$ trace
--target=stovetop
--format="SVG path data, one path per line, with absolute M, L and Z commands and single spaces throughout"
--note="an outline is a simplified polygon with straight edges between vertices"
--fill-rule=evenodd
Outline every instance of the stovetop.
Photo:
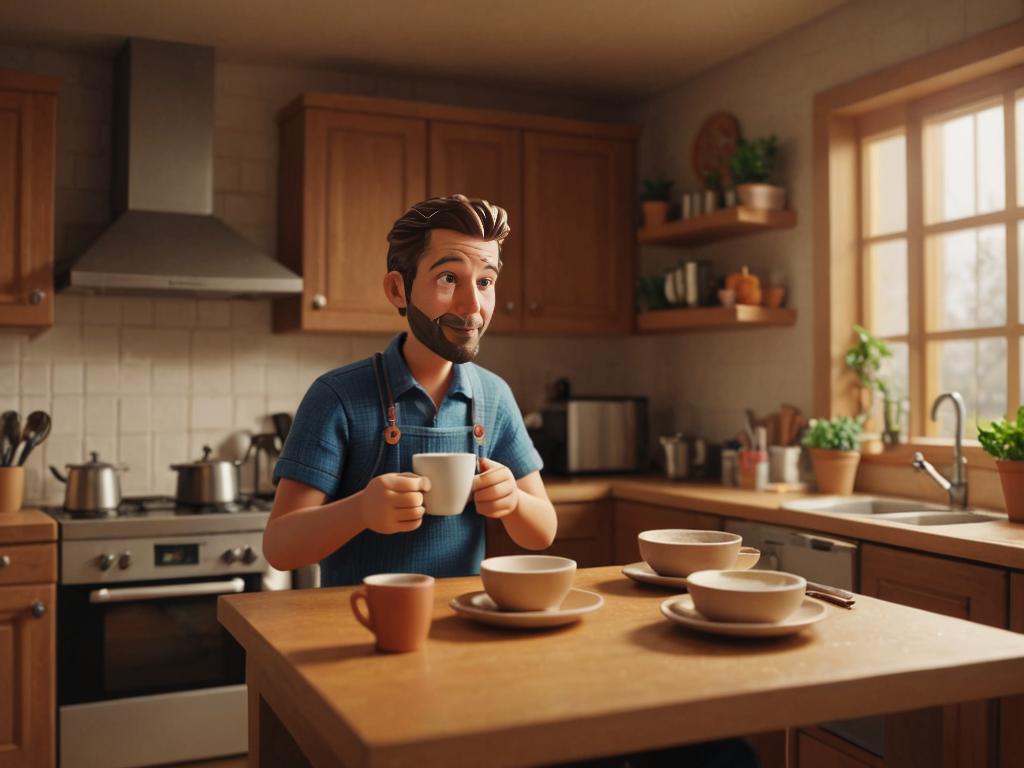
M 165 536 L 246 531 L 263 531 L 272 506 L 271 501 L 250 497 L 242 497 L 239 501 L 222 505 L 196 506 L 180 504 L 172 497 L 160 496 L 126 497 L 116 510 L 84 513 L 67 511 L 61 507 L 43 508 L 58 521 L 62 539 L 127 538 L 145 536 Z

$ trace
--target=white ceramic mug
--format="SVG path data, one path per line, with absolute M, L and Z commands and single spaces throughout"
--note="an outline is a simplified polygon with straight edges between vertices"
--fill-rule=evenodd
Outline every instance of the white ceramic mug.
M 423 453 L 412 455 L 413 473 L 430 478 L 431 489 L 423 495 L 426 514 L 444 516 L 458 515 L 462 513 L 469 500 L 477 464 L 477 455 L 472 453 Z

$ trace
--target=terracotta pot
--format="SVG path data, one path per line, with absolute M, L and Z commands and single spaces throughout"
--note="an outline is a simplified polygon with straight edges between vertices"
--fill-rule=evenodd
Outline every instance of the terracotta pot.
M 0 514 L 16 512 L 22 508 L 25 474 L 24 467 L 17 466 L 15 467 L 0 467 Z
M 847 496 L 853 493 L 855 478 L 860 459 L 860 453 L 856 451 L 844 451 L 820 449 L 810 449 L 811 457 L 818 491 L 825 494 Z
M 645 226 L 654 226 L 666 223 L 670 205 L 667 201 L 654 200 L 642 201 L 642 207 Z
M 746 207 L 763 210 L 782 210 L 785 206 L 785 188 L 773 185 L 758 183 L 742 184 L 737 186 L 737 194 L 741 205 Z
M 996 464 L 1001 482 L 1009 520 L 1016 523 L 1024 523 L 1024 461 L 996 460 Z

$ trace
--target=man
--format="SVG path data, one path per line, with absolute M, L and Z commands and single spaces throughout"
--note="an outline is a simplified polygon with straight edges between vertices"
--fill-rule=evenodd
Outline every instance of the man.
M 473 363 L 495 307 L 495 285 L 501 270 L 500 248 L 509 231 L 505 210 L 486 201 L 457 196 L 429 199 L 410 208 L 395 224 L 390 234 L 384 289 L 388 301 L 408 320 L 410 331 L 394 338 L 383 353 L 324 374 L 313 383 L 300 405 L 274 474 L 278 484 L 273 510 L 264 535 L 264 554 L 271 565 L 284 571 L 320 561 L 323 586 L 359 584 L 366 575 L 382 572 L 418 572 L 440 577 L 475 575 L 484 554 L 485 517 L 500 520 L 513 540 L 526 549 L 546 549 L 554 539 L 556 516 L 540 477 L 541 461 L 530 441 L 512 393 L 503 380 Z M 460 516 L 424 516 L 423 493 L 429 491 L 428 479 L 411 474 L 413 453 L 477 452 L 481 472 L 474 479 L 471 502 Z

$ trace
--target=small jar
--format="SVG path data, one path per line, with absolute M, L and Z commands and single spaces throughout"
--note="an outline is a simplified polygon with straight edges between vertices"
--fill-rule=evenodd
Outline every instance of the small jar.
M 769 483 L 769 460 L 767 451 L 752 451 L 744 450 L 739 452 L 739 467 L 740 487 L 749 490 L 761 490 Z
M 721 452 L 721 483 L 725 486 L 734 487 L 738 485 L 738 451 L 734 449 L 723 449 Z

